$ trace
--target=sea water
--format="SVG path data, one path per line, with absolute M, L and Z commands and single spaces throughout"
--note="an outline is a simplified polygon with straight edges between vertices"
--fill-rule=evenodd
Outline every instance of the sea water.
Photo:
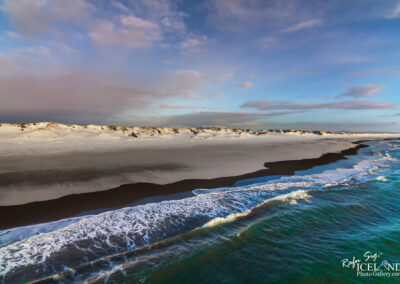
M 86 281 L 92 283 L 144 282 L 149 283 L 288 283 L 332 282 L 355 283 L 378 281 L 388 282 L 400 279 L 391 267 L 400 260 L 400 178 L 399 174 L 400 142 L 388 140 L 367 143 L 369 147 L 360 150 L 358 155 L 350 157 L 346 160 L 300 172 L 292 176 L 270 177 L 241 181 L 232 187 L 193 190 L 194 196 L 177 200 L 170 200 L 123 208 L 98 214 L 78 217 L 54 222 L 12 229 L 0 232 L 0 279 L 6 283 L 17 283 L 40 279 L 51 282 Z M 362 263 L 380 266 L 379 270 L 368 271 Z

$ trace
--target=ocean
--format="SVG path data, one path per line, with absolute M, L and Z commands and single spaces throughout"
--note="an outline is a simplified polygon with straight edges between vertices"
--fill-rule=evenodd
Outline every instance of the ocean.
M 370 147 L 360 149 L 358 154 L 328 165 L 318 166 L 306 171 L 298 171 L 294 176 L 276 176 L 238 181 L 234 186 L 214 189 L 196 189 L 191 197 L 154 202 L 108 211 L 95 215 L 86 215 L 53 222 L 0 231 L 0 280 L 5 283 L 17 283 L 38 280 L 44 282 L 137 283 L 332 283 L 397 282 L 400 278 L 400 160 L 400 142 L 393 140 L 363 142 Z

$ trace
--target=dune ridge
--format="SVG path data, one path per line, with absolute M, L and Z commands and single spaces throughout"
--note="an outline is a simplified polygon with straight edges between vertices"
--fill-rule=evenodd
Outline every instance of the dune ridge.
M 309 130 L 277 129 L 266 129 L 256 130 L 236 128 L 232 128 L 221 126 L 195 127 L 152 127 L 109 125 L 103 125 L 89 124 L 85 125 L 71 124 L 65 124 L 53 122 L 38 122 L 26 123 L 22 122 L 17 124 L 5 123 L 0 123 L 0 136 L 9 135 L 9 137 L 15 136 L 26 137 L 30 137 L 57 138 L 79 134 L 91 136 L 96 135 L 104 135 L 139 138 L 163 136 L 168 135 L 174 135 L 205 136 L 255 136 L 271 134 L 285 134 L 308 135 L 342 135 L 383 134 L 385 133 L 352 132 L 336 132 L 319 130 L 315 131 Z

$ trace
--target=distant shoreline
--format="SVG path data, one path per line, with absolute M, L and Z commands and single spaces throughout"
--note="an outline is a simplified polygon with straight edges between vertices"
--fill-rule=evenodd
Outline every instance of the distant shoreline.
M 345 135 L 354 135 L 395 134 L 400 134 L 400 133 L 396 133 L 369 131 L 347 131 L 343 130 L 341 131 L 313 130 L 301 129 L 303 130 L 293 129 L 250 129 L 220 126 L 212 126 L 190 127 L 178 126 L 174 127 L 154 126 L 142 126 L 110 125 L 88 124 L 71 124 L 52 122 L 26 122 L 14 123 L 0 122 L 0 127 L 7 127 L 20 128 L 21 131 L 36 129 L 45 129 L 57 127 L 71 128 L 77 130 L 87 129 L 107 131 L 106 130 L 119 132 L 123 134 L 137 138 L 141 137 L 142 134 L 149 135 L 160 135 L 172 133 L 174 134 L 178 134 L 182 132 L 190 132 L 195 135 L 221 131 L 230 131 L 239 134 L 246 134 L 259 135 L 277 133 L 289 133 L 305 135 L 305 134 L 324 135 L 328 134 Z
M 359 149 L 369 147 L 360 141 L 356 142 L 352 142 L 357 145 L 336 153 L 328 153 L 324 154 L 318 158 L 269 162 L 263 165 L 267 168 L 250 173 L 233 176 L 213 178 L 211 179 L 186 179 L 175 182 L 162 185 L 154 183 L 138 183 L 126 184 L 108 190 L 67 195 L 60 198 L 18 205 L 6 206 L 0 206 L 0 230 L 10 229 L 8 228 L 30 225 L 38 223 L 48 222 L 75 216 L 80 213 L 87 211 L 99 209 L 110 209 L 128 205 L 144 198 L 185 192 L 200 188 L 213 188 L 227 186 L 232 186 L 236 181 L 246 179 L 265 176 L 282 175 L 291 175 L 300 170 L 306 170 L 317 166 L 329 164 L 347 158 L 344 156 L 356 155 Z

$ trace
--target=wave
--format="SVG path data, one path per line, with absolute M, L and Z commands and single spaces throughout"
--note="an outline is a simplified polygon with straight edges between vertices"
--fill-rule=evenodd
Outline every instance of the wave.
M 341 168 L 333 170 L 327 170 L 320 174 L 315 174 L 303 176 L 297 176 L 281 177 L 278 179 L 271 180 L 267 182 L 251 184 L 252 185 L 233 187 L 228 187 L 212 189 L 198 189 L 191 191 L 196 195 L 215 193 L 228 192 L 238 190 L 254 189 L 256 188 L 262 190 L 281 190 L 291 188 L 295 188 L 320 187 L 324 187 L 347 183 L 354 177 L 370 174 L 380 166 L 382 166 L 384 161 L 393 160 L 393 157 L 389 156 L 382 156 L 381 158 L 374 160 L 365 160 L 360 162 L 351 168 L 347 169 L 345 168 Z
M 379 176 L 375 179 L 378 181 L 386 182 L 389 180 L 384 176 Z
M 33 235 L 27 236 L 38 226 L 32 226 L 24 232 L 26 238 L 0 248 L 0 264 L 3 268 L 0 272 L 0 276 L 3 280 L 18 282 L 17 279 L 28 279 L 37 278 L 37 274 L 44 275 L 50 275 L 55 273 L 110 254 L 141 248 L 162 240 L 202 226 L 214 226 L 248 214 L 255 208 L 270 200 L 276 200 L 290 204 L 294 204 L 301 199 L 309 199 L 308 190 L 345 183 L 349 184 L 362 181 L 375 170 L 391 159 L 385 155 L 379 159 L 363 161 L 349 169 L 328 170 L 320 174 L 301 176 L 282 177 L 276 180 L 246 186 L 215 189 L 211 190 L 199 189 L 195 191 L 196 196 L 179 200 L 172 200 L 124 208 L 106 212 L 97 215 L 54 222 L 48 225 L 53 229 Z M 8 237 L 10 242 L 13 232 L 9 232 Z M 46 229 L 45 224 L 40 225 Z
M 283 194 L 273 198 L 267 200 L 259 205 L 254 207 L 250 210 L 246 212 L 228 215 L 227 217 L 217 217 L 209 221 L 205 224 L 204 223 L 203 227 L 214 227 L 225 223 L 232 222 L 237 219 L 240 218 L 250 215 L 254 209 L 263 206 L 269 202 L 276 201 L 287 203 L 291 205 L 297 204 L 297 201 L 301 199 L 305 200 L 309 200 L 311 197 L 307 191 L 303 190 L 300 190 L 286 194 Z

